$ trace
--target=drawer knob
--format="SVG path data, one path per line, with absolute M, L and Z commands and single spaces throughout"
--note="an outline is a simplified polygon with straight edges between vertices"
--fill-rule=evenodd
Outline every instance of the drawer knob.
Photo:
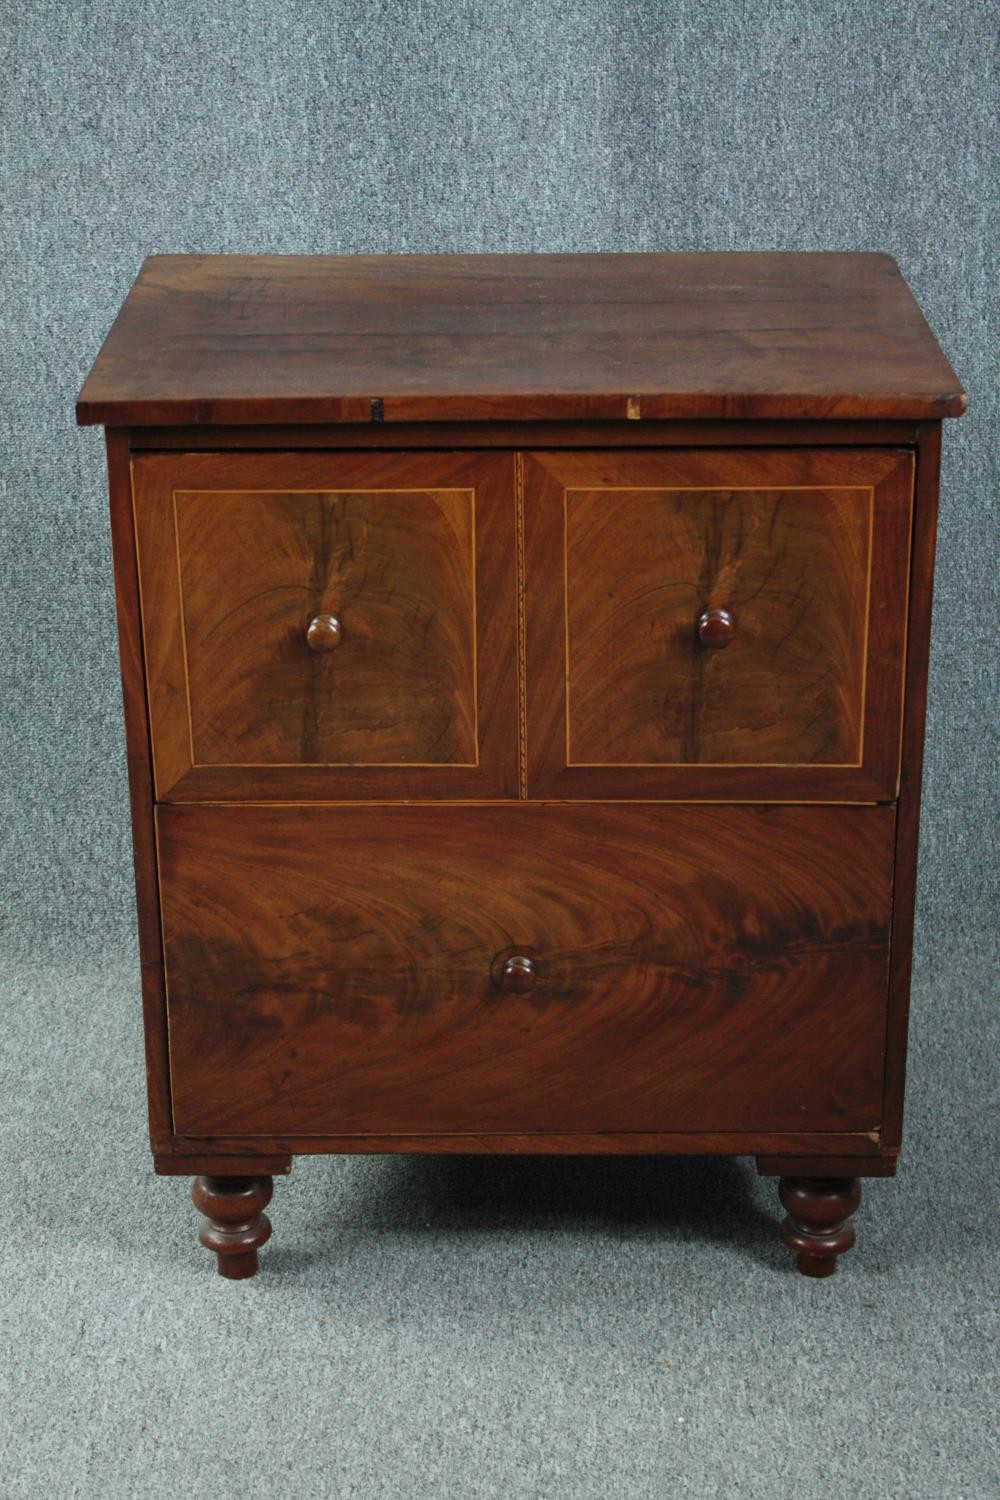
M 698 615 L 696 623 L 696 632 L 699 640 L 704 646 L 714 649 L 725 648 L 735 636 L 735 623 L 729 611 L 723 608 L 712 607 L 703 609 Z
M 501 977 L 502 988 L 508 993 L 521 994 L 527 993 L 533 988 L 537 975 L 536 966 L 532 959 L 523 955 L 514 955 L 506 960 L 502 968 Z
M 337 617 L 328 613 L 318 613 L 311 618 L 306 629 L 306 640 L 310 649 L 317 653 L 325 653 L 333 650 L 340 644 L 342 637 L 342 625 Z

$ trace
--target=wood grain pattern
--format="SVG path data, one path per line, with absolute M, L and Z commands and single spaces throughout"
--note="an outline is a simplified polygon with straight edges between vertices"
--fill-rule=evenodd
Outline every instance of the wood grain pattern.
M 566 495 L 567 551 L 568 764 L 722 764 L 855 766 L 860 763 L 872 498 L 869 488 L 849 489 L 573 490 Z M 725 658 L 705 649 L 724 621 L 730 627 Z
M 194 760 L 197 766 L 475 764 L 478 757 L 475 717 L 475 570 L 472 490 L 375 489 L 319 492 L 174 491 Z M 314 621 L 335 617 L 341 622 L 336 659 L 308 638 Z
M 329 257 L 155 256 L 147 260 L 79 395 L 78 421 L 126 424 L 580 419 L 937 417 L 961 412 L 965 397 L 891 257 L 879 254 L 727 253 Z
M 454 455 L 151 455 L 135 460 L 137 528 L 157 787 L 160 798 L 213 796 L 516 795 L 514 584 L 513 462 L 509 455 Z M 317 651 L 308 631 L 318 615 L 336 616 L 341 634 L 335 651 Z
M 892 809 L 555 808 L 515 803 L 493 808 L 264 808 L 160 807 L 158 821 L 175 1131 L 178 1137 L 212 1136 L 660 1131 L 867 1132 L 879 1127 L 891 888 Z M 530 994 L 504 994 L 498 978 L 512 954 L 530 956 L 539 974 Z
M 528 641 L 530 790 L 534 796 L 735 797 L 874 800 L 896 795 L 912 473 L 912 457 L 899 451 L 754 450 L 660 454 L 567 452 L 530 455 L 526 465 L 529 595 Z M 725 651 L 707 650 L 696 629 L 703 610 L 730 610 L 735 627 Z M 552 643 L 565 640 L 563 663 Z

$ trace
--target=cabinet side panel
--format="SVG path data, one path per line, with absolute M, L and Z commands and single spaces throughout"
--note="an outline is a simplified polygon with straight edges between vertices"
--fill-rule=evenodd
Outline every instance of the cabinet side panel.
M 165 1150 L 170 1142 L 171 1122 L 166 1044 L 166 1020 L 153 813 L 153 798 L 148 715 L 145 686 L 132 499 L 128 433 L 110 428 L 106 435 L 112 545 L 129 788 L 141 971 L 150 1134 L 153 1150 Z
M 921 788 L 939 487 L 941 423 L 927 423 L 920 430 L 915 482 L 900 785 L 897 826 L 882 1138 L 883 1150 L 898 1151 L 901 1142 L 909 1010 Z

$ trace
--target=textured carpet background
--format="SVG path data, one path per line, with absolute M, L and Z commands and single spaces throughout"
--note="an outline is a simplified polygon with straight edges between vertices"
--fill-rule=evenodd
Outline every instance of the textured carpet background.
M 996 174 L 996 13 L 989 5 L 716 3 L 350 3 L 160 0 L 0 0 L 0 690 L 0 909 L 3 967 L 0 1307 L 10 1333 L 0 1399 L 3 1498 L 124 1495 L 457 1496 L 994 1496 L 1000 1488 L 990 1414 L 990 1223 L 996 888 Z M 902 1178 L 870 1188 L 858 1251 L 830 1285 L 794 1279 L 774 1238 L 773 1190 L 739 1164 L 304 1162 L 276 1195 L 269 1277 L 227 1288 L 195 1249 L 184 1184 L 152 1181 L 144 1154 L 131 884 L 101 436 L 73 427 L 73 396 L 143 256 L 154 251 L 650 250 L 679 248 L 884 249 L 894 254 L 970 393 L 969 415 L 946 428 L 923 836 L 909 1144 Z

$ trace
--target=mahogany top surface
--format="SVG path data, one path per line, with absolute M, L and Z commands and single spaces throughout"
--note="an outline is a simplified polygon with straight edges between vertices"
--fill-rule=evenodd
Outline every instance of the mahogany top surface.
M 545 255 L 279 256 L 167 255 L 147 258 L 82 388 L 76 410 L 80 424 L 149 424 L 673 418 L 922 419 L 960 415 L 966 396 L 890 255 L 870 253 L 694 252 L 690 253 Z

